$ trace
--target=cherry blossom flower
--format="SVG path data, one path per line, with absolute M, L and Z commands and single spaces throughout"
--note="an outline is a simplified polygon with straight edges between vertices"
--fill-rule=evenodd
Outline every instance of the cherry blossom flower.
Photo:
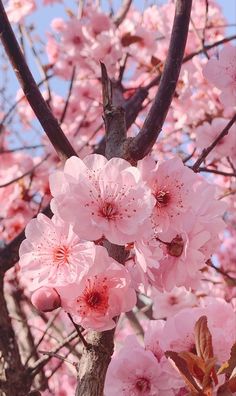
M 105 384 L 105 395 L 120 396 L 162 396 L 159 392 L 159 380 L 158 376 L 159 372 L 159 366 L 157 361 L 153 354 L 149 351 L 144 349 L 136 343 L 129 337 L 124 347 L 111 362 L 108 368 Z
M 164 233 L 158 234 L 157 237 L 163 250 L 163 257 L 159 262 L 159 269 L 152 269 L 155 279 L 154 286 L 168 291 L 172 290 L 175 286 L 196 287 L 201 277 L 200 271 L 204 266 L 207 259 L 203 252 L 201 252 L 201 248 L 209 241 L 211 236 L 210 232 L 206 230 L 198 223 L 196 215 L 190 212 L 183 217 L 182 218 L 182 225 L 179 229 L 178 232 L 172 229 Z
M 31 289 L 36 289 L 44 285 L 55 287 L 55 285 L 67 284 L 73 282 L 78 277 L 82 276 L 89 266 L 93 264 L 95 249 L 93 242 L 82 242 L 76 234 L 72 231 L 72 227 L 68 224 L 61 222 L 51 220 L 42 214 L 39 214 L 36 219 L 32 219 L 28 224 L 25 231 L 26 238 L 21 244 L 19 253 L 20 257 L 20 265 L 22 273 L 32 278 Z
M 225 127 L 229 121 L 229 120 L 221 118 L 214 118 L 211 123 L 205 122 L 200 126 L 196 128 L 196 146 L 202 149 L 206 148 L 212 144 L 222 131 Z M 231 156 L 233 153 L 233 149 L 236 144 L 236 125 L 233 125 L 226 136 L 222 138 L 216 146 L 214 150 L 209 154 L 208 159 L 212 159 L 216 158 L 219 159 L 223 156 Z
M 8 15 L 10 21 L 14 23 L 22 22 L 25 17 L 36 9 L 36 4 L 34 0 L 23 0 L 25 1 L 19 0 L 10 0 L 6 8 L 6 11 Z
M 165 161 L 156 164 L 151 156 L 147 157 L 138 164 L 140 170 L 143 178 L 151 189 L 156 201 L 152 216 L 152 221 L 157 229 L 160 231 L 167 230 L 169 226 L 178 227 L 181 221 L 181 215 L 187 211 L 193 203 L 194 196 L 193 185 L 196 181 L 196 175 L 191 170 L 186 167 L 178 157 Z
M 57 287 L 57 291 L 61 298 L 61 304 L 64 309 L 72 315 L 75 322 L 82 325 L 85 328 L 95 329 L 101 331 L 107 330 L 116 326 L 116 317 L 122 312 L 126 312 L 132 309 L 136 302 L 136 295 L 134 290 L 131 286 L 131 280 L 128 272 L 125 267 L 109 257 L 106 249 L 101 246 L 96 246 L 96 255 L 94 261 L 94 265 L 90 267 L 84 275 L 82 279 L 76 279 L 74 283 L 63 287 Z
M 197 299 L 196 295 L 182 287 L 175 287 L 169 292 L 164 292 L 166 291 L 161 292 L 153 288 L 152 292 L 153 308 L 153 317 L 157 319 L 166 318 L 173 315 L 179 311 L 184 308 L 195 306 L 197 305 Z
M 214 298 L 205 299 L 205 306 L 201 307 L 187 308 L 182 310 L 167 320 L 162 333 L 166 335 L 160 339 L 160 346 L 164 351 L 171 350 L 178 352 L 185 351 L 195 351 L 194 326 L 197 320 L 203 315 L 207 316 L 209 329 L 212 335 L 213 350 L 219 365 L 229 358 L 232 345 L 235 341 L 236 316 L 231 305 L 220 299 Z
M 142 181 L 139 170 L 131 166 L 127 161 L 118 158 L 114 158 L 108 161 L 103 156 L 94 154 L 85 157 L 83 161 L 76 157 L 72 157 L 66 161 L 64 173 L 57 173 L 51 176 L 50 183 L 52 195 L 55 197 L 52 202 L 52 210 L 63 219 L 74 224 L 74 230 L 83 239 L 97 240 L 103 237 L 107 238 L 110 242 L 120 245 L 131 242 L 140 238 L 145 231 L 141 226 L 149 216 L 155 203 L 150 190 Z
M 211 58 L 203 69 L 203 73 L 204 77 L 212 83 L 218 88 L 222 91 L 220 99 L 224 106 L 235 106 L 236 100 L 236 47 L 231 45 L 226 45 L 219 53 L 219 58 L 215 59 Z

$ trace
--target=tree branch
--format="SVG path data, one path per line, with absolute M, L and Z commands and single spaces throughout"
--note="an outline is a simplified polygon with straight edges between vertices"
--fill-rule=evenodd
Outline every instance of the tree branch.
M 221 140 L 225 136 L 227 135 L 230 129 L 236 121 L 236 114 L 235 114 L 215 140 L 214 140 L 212 144 L 202 151 L 201 155 L 192 167 L 192 169 L 194 172 L 198 172 L 199 168 L 202 163 L 213 149 L 214 149 Z
M 169 49 L 163 73 L 160 82 L 159 88 L 156 96 L 142 128 L 139 133 L 130 143 L 128 148 L 127 157 L 136 161 L 141 159 L 150 152 L 151 149 L 160 133 L 168 111 L 175 91 L 182 63 L 184 54 L 188 31 L 191 10 L 192 0 L 177 0 L 176 4 L 176 8 Z
M 122 4 L 120 8 L 114 18 L 114 23 L 116 26 L 117 27 L 122 23 L 126 16 L 129 10 L 132 3 L 132 0 L 123 0 Z
M 125 113 L 124 109 L 120 106 L 116 105 L 114 102 L 112 90 L 112 83 L 108 76 L 107 71 L 105 66 L 102 62 L 101 65 L 102 80 L 103 102 L 104 118 L 106 133 L 106 145 L 105 154 L 108 159 L 115 157 L 122 157 L 122 148 L 124 143 L 126 139 L 126 134 Z
M 50 110 L 47 104 L 43 98 L 31 73 L 16 39 L 8 19 L 1 0 L 0 1 L 0 37 L 3 45 L 11 63 L 14 71 L 23 90 L 28 101 L 49 139 L 57 152 L 60 159 L 64 160 L 73 155 L 77 155 L 76 153 L 61 129 L 58 122 Z
M 1 369 L 0 374 L 0 390 L 3 389 L 6 396 L 11 396 L 15 395 L 20 396 L 25 396 L 29 392 L 31 384 L 31 379 L 27 377 L 26 373 L 27 374 L 21 361 L 20 354 L 15 337 L 14 331 L 11 322 L 6 302 L 4 295 L 3 286 L 3 273 L 4 272 L 0 271 L 0 304 L 1 308 L 0 323 L 0 353 L 1 359 L 0 365 Z

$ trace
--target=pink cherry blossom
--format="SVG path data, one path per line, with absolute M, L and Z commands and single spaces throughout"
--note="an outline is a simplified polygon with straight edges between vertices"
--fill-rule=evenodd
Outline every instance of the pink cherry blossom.
M 204 229 L 197 221 L 197 216 L 190 212 L 183 217 L 182 218 L 182 226 L 180 227 L 178 232 L 172 229 L 157 236 L 160 241 L 160 245 L 163 250 L 163 257 L 159 262 L 159 269 L 153 269 L 152 271 L 155 277 L 155 282 L 152 284 L 157 287 L 169 291 L 176 286 L 196 287 L 201 277 L 200 270 L 204 267 L 205 262 L 208 258 L 201 252 L 201 248 L 209 241 L 211 236 L 210 232 Z
M 211 123 L 205 122 L 203 124 L 196 128 L 196 146 L 202 149 L 206 148 L 211 145 L 220 134 L 227 124 L 228 124 L 229 120 L 221 118 L 214 118 Z M 217 158 L 218 159 L 224 156 L 231 156 L 233 153 L 233 149 L 236 144 L 236 125 L 233 125 L 230 129 L 227 135 L 220 140 L 213 151 L 209 154 L 208 158 L 211 159 Z
M 193 202 L 193 185 L 196 181 L 196 175 L 191 170 L 186 167 L 178 157 L 165 161 L 156 164 L 154 160 L 150 156 L 139 162 L 139 167 L 143 178 L 151 189 L 156 201 L 156 204 L 152 216 L 152 221 L 157 229 L 161 231 L 167 230 L 170 225 L 176 227 L 177 227 L 181 221 L 181 215 L 189 209 Z
M 219 53 L 219 58 L 215 59 L 211 58 L 206 65 L 203 70 L 203 74 L 205 78 L 215 85 L 217 88 L 221 89 L 222 92 L 220 96 L 220 99 L 224 106 L 235 106 L 236 98 L 236 47 L 231 45 L 226 45 Z
M 108 368 L 105 385 L 105 396 L 161 396 L 159 385 L 159 380 L 158 376 L 159 372 L 159 366 L 157 360 L 151 352 L 142 348 L 138 343 L 131 342 L 129 337 L 125 346 L 111 362 Z
M 6 11 L 8 15 L 10 21 L 14 23 L 22 22 L 27 15 L 33 12 L 36 8 L 36 4 L 34 0 L 10 0 L 6 8 Z
M 76 234 L 72 231 L 72 227 L 67 223 L 52 221 L 43 214 L 39 214 L 36 219 L 32 219 L 27 226 L 25 231 L 26 239 L 22 242 L 19 253 L 20 257 L 20 265 L 22 273 L 32 278 L 33 282 L 30 288 L 35 289 L 43 285 L 54 286 L 73 282 L 76 278 L 83 275 L 88 267 L 93 264 L 95 250 L 93 242 L 82 242 Z
M 63 308 L 72 315 L 76 323 L 80 324 L 85 328 L 95 329 L 101 331 L 107 330 L 116 326 L 116 317 L 122 312 L 126 312 L 132 309 L 136 301 L 136 295 L 134 290 L 131 286 L 131 280 L 128 271 L 120 264 L 108 256 L 106 249 L 101 246 L 96 246 L 96 255 L 94 261 L 94 265 L 90 267 L 84 275 L 82 279 L 76 279 L 74 283 L 63 287 L 57 287 L 57 291 L 61 298 L 61 303 Z
M 167 319 L 166 324 L 162 333 L 166 335 L 160 339 L 160 346 L 164 351 L 171 350 L 178 352 L 183 351 L 195 351 L 194 326 L 199 317 L 206 315 L 208 320 L 208 326 L 212 336 L 213 348 L 214 354 L 217 358 L 218 365 L 220 364 L 229 358 L 231 346 L 236 340 L 235 332 L 236 324 L 236 316 L 231 305 L 220 299 L 212 298 L 214 299 L 206 299 L 204 307 L 187 308 L 182 310 L 173 316 Z
M 195 294 L 187 290 L 183 287 L 175 287 L 169 292 L 164 292 L 166 291 L 161 292 L 156 289 L 152 289 L 153 311 L 153 317 L 157 319 L 166 318 L 173 315 L 179 311 L 184 308 L 196 306 L 197 304 L 197 298 Z
M 132 242 L 136 239 L 140 238 L 145 230 L 140 227 L 149 216 L 155 203 L 150 190 L 142 181 L 139 170 L 131 166 L 127 161 L 118 158 L 114 158 L 108 161 L 102 155 L 92 155 L 85 157 L 83 161 L 78 158 L 73 157 L 66 161 L 64 172 L 50 176 L 51 193 L 55 197 L 52 202 L 52 210 L 65 220 L 74 224 L 74 230 L 83 239 L 97 240 L 102 237 L 106 238 L 111 242 L 120 245 L 125 243 Z M 62 192 L 63 187 L 66 192 Z

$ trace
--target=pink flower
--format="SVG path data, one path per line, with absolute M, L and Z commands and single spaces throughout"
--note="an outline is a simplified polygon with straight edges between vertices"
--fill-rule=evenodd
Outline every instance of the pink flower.
M 193 185 L 196 181 L 196 175 L 191 170 L 186 167 L 178 157 L 167 160 L 156 164 L 150 156 L 139 162 L 138 166 L 141 172 L 143 178 L 151 189 L 156 202 L 152 217 L 152 222 L 160 231 L 167 230 L 170 225 L 176 227 L 177 227 L 181 221 L 181 216 L 189 209 L 193 202 Z
M 184 308 L 191 307 L 197 305 L 197 298 L 194 294 L 187 290 L 183 287 L 175 287 L 169 292 L 160 292 L 153 288 L 152 292 L 153 308 L 153 317 L 157 319 L 164 318 L 168 317 L 173 315 L 179 311 Z
M 69 224 L 62 222 L 58 222 L 51 220 L 42 214 L 39 214 L 36 219 L 32 219 L 27 226 L 25 232 L 26 238 L 21 244 L 19 253 L 20 257 L 20 265 L 22 273 L 32 278 L 33 282 L 30 289 L 35 289 L 43 285 L 55 287 L 55 285 L 61 285 L 73 282 L 77 277 L 82 276 L 89 266 L 93 264 L 95 250 L 93 242 L 82 242 L 74 232 Z
M 226 45 L 219 53 L 219 59 L 210 59 L 206 65 L 203 70 L 203 74 L 205 78 L 215 85 L 217 88 L 221 89 L 222 92 L 220 96 L 220 99 L 224 106 L 235 106 L 236 100 L 236 47 L 231 45 Z
M 165 324 L 165 320 L 151 320 L 148 322 L 148 326 L 145 332 L 144 339 L 145 346 L 146 350 L 150 350 L 154 355 L 159 362 L 161 361 L 161 360 L 164 356 L 164 352 L 160 346 L 160 340 L 162 336 L 163 338 L 163 329 Z
M 206 148 L 212 144 L 222 131 L 225 127 L 229 121 L 223 118 L 214 118 L 211 123 L 205 122 L 200 126 L 196 128 L 196 146 L 202 149 Z M 236 125 L 233 125 L 230 129 L 228 133 L 225 137 L 221 139 L 212 152 L 208 156 L 209 159 L 215 159 L 213 158 L 219 159 L 223 156 L 231 156 L 233 153 L 233 149 L 236 144 Z
M 101 331 L 107 330 L 116 326 L 116 317 L 122 312 L 126 312 L 132 309 L 136 302 L 136 295 L 134 290 L 131 286 L 131 282 L 129 274 L 123 265 L 118 263 L 108 256 L 106 249 L 101 246 L 96 246 L 96 254 L 93 266 L 91 266 L 81 279 L 75 280 L 75 283 L 62 287 L 56 287 L 61 299 L 62 307 L 73 316 L 75 322 L 80 324 L 85 328 L 95 329 Z
M 6 11 L 8 15 L 9 21 L 15 23 L 22 22 L 27 15 L 31 13 L 36 9 L 36 5 L 34 0 L 10 0 L 6 8 Z
M 159 366 L 157 360 L 151 352 L 142 348 L 139 344 L 133 341 L 131 337 L 128 337 L 124 347 L 112 360 L 108 368 L 105 384 L 105 396 L 159 396 L 163 395 L 159 391 Z
M 185 308 L 172 317 L 168 318 L 163 330 L 163 336 L 160 341 L 160 345 L 163 350 L 172 350 L 177 352 L 186 351 L 190 351 L 195 352 L 194 326 L 196 322 L 201 316 L 206 315 L 208 320 L 208 326 L 212 336 L 213 348 L 214 354 L 217 358 L 217 363 L 220 364 L 229 358 L 232 345 L 235 341 L 236 316 L 231 305 L 220 299 L 212 298 L 214 299 L 206 299 L 206 303 L 205 307 Z
M 102 156 L 93 154 L 86 157 L 83 161 L 76 157 L 72 157 L 66 161 L 64 173 L 59 172 L 51 176 L 50 183 L 52 195 L 55 197 L 52 202 L 52 210 L 65 220 L 74 224 L 74 230 L 81 238 L 89 240 L 97 240 L 103 237 L 107 238 L 110 242 L 120 245 L 131 242 L 141 237 L 145 230 L 144 228 L 140 227 L 149 216 L 155 203 L 150 190 L 142 181 L 139 170 L 131 166 L 127 161 L 118 158 L 114 158 L 108 161 Z
M 163 250 L 163 257 L 159 262 L 159 270 L 151 269 L 156 279 L 153 283 L 154 286 L 169 291 L 176 286 L 194 287 L 200 279 L 201 275 L 200 271 L 204 266 L 207 259 L 201 250 L 202 247 L 209 241 L 211 236 L 210 232 L 204 229 L 197 221 L 197 216 L 192 212 L 190 212 L 183 217 L 182 218 L 182 224 L 178 231 L 171 229 L 167 232 L 158 234 L 156 238 L 160 240 L 160 245 Z

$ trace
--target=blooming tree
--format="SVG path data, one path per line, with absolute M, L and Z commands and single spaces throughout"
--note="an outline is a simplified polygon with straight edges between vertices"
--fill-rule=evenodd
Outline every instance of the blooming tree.
M 61 0 L 10 0 L 0 4 L 1 68 L 5 79 L 1 88 L 0 162 L 0 395 L 7 396 L 123 396 L 230 396 L 236 393 L 236 236 L 235 200 L 236 154 L 236 35 L 227 34 L 227 22 L 216 0 L 169 0 L 160 5 L 147 4 L 143 10 L 130 0 L 124 0 L 118 9 L 111 4 L 109 9 L 95 1 L 70 2 L 69 8 Z M 50 10 L 55 10 L 45 36 L 41 38 L 39 13 L 43 9 L 43 16 Z M 11 104 L 12 89 L 9 85 L 9 60 L 21 86 Z M 36 61 L 41 77 L 37 84 L 26 61 Z M 63 17 L 56 17 L 57 10 L 63 11 Z

